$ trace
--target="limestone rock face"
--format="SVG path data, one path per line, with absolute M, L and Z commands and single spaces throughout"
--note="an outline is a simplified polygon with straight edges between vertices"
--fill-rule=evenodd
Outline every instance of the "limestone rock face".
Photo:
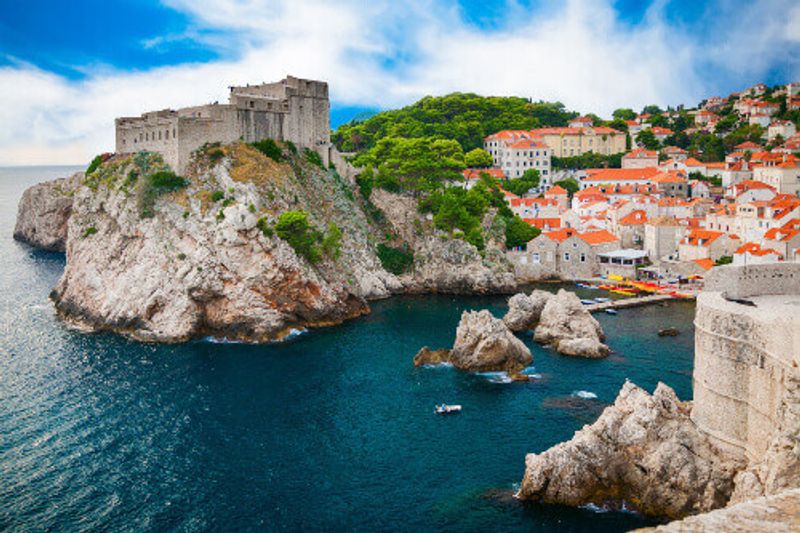
M 145 161 L 138 156 L 116 156 L 91 175 L 74 193 L 68 233 L 66 270 L 51 295 L 61 318 L 88 330 L 112 330 L 141 340 L 171 342 L 210 335 L 255 342 L 282 338 L 293 329 L 329 325 L 369 312 L 366 299 L 384 297 L 403 289 L 395 276 L 383 270 L 368 239 L 366 216 L 334 181 L 333 175 L 300 159 L 295 165 L 276 163 L 243 143 L 226 148 L 226 158 L 219 164 L 190 169 L 188 188 L 156 196 L 150 217 L 142 215 L 141 203 L 147 199 L 142 180 L 160 164 L 156 155 Z M 273 227 L 279 214 L 288 210 L 305 210 L 314 226 L 324 231 L 328 222 L 335 222 L 342 231 L 340 256 L 326 255 L 315 265 L 297 254 L 286 241 L 257 225 L 260 218 Z M 225 197 L 214 201 L 214 191 Z
M 519 332 L 529 330 L 533 330 L 539 322 L 541 314 L 546 304 L 554 295 L 548 292 L 536 289 L 529 296 L 524 293 L 517 293 L 508 300 L 509 309 L 503 319 L 504 323 L 514 332 Z
M 611 351 L 603 342 L 604 334 L 600 325 L 583 306 L 575 293 L 561 289 L 555 296 L 548 299 L 541 313 L 539 324 L 534 331 L 534 338 L 537 342 L 550 345 L 557 351 L 565 355 L 588 357 L 592 358 L 605 357 Z
M 526 458 L 526 469 L 519 496 L 524 499 L 575 506 L 587 504 L 618 504 L 623 501 L 647 515 L 671 518 L 680 518 L 690 514 L 708 511 L 725 505 L 733 490 L 733 476 L 741 466 L 740 462 L 714 446 L 689 418 L 690 403 L 679 401 L 672 389 L 660 382 L 652 396 L 632 383 L 626 382 L 613 405 L 607 408 L 595 423 L 576 432 L 571 440 L 557 445 L 540 454 L 529 454 Z
M 483 257 L 474 246 L 462 240 L 448 237 L 434 229 L 430 221 L 420 217 L 415 199 L 376 188 L 370 196 L 371 201 L 384 212 L 386 220 L 396 234 L 412 248 L 414 255 L 414 270 L 400 277 L 406 292 L 413 293 L 437 292 L 455 294 L 505 294 L 514 292 L 518 286 L 513 267 L 506 259 L 503 244 L 492 238 L 491 215 L 486 215 L 485 232 L 489 235 Z
M 425 346 L 418 351 L 413 360 L 413 363 L 415 367 L 440 364 L 450 362 L 450 350 L 446 349 L 440 349 L 432 350 Z
M 44 250 L 65 252 L 66 248 L 68 222 L 72 208 L 74 191 L 80 185 L 82 178 L 82 173 L 78 173 L 68 178 L 64 178 L 34 185 L 24 192 L 19 204 L 17 218 L 13 236 L 18 240 Z
M 450 361 L 458 368 L 471 371 L 490 371 L 503 370 L 513 374 L 528 366 L 532 361 L 531 351 L 517 338 L 513 334 L 501 320 L 493 317 L 488 310 L 481 311 L 465 311 L 462 315 L 457 331 L 453 348 L 450 353 Z
M 688 532 L 703 533 L 738 532 L 747 533 L 754 532 L 767 533 L 771 532 L 779 533 L 800 531 L 800 489 L 792 489 L 767 497 L 762 497 L 750 500 L 721 509 L 690 517 L 648 530 L 667 533 L 679 533 Z

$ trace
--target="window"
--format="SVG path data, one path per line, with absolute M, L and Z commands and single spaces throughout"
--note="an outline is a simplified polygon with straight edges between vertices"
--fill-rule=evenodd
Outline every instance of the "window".
M 162 134 L 160 130 L 158 132 L 158 140 L 161 140 L 162 138 Z
M 174 127 L 172 130 L 172 135 L 174 139 L 176 136 L 176 130 Z
M 580 256 L 580 261 L 581 263 L 585 263 L 586 262 L 586 258 L 585 253 L 581 253 Z
M 533 263 L 538 264 L 540 263 L 540 254 L 537 252 L 536 252 L 532 254 L 532 259 Z
M 250 100 L 252 101 L 249 101 L 249 106 L 250 108 L 254 108 L 254 101 Z
M 165 131 L 165 139 L 169 139 L 169 129 L 168 129 L 166 130 Z
M 563 258 L 564 256 L 564 261 L 569 262 L 570 260 L 570 254 L 569 252 L 565 252 Z

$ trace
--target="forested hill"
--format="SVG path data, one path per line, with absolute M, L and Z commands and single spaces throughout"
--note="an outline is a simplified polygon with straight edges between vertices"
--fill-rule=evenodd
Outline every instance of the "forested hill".
M 353 122 L 340 126 L 332 136 L 332 140 L 339 150 L 346 152 L 370 150 L 379 140 L 392 137 L 409 138 L 440 137 L 457 141 L 465 152 L 482 146 L 484 137 L 503 129 L 527 129 L 550 126 L 564 126 L 579 113 L 567 111 L 562 103 L 531 102 L 527 99 L 518 97 L 485 97 L 470 93 L 455 93 L 439 97 L 426 97 L 411 105 L 400 109 L 382 112 L 362 122 Z

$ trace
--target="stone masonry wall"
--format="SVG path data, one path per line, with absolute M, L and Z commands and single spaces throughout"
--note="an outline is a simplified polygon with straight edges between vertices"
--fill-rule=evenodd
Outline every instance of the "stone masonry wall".
M 706 282 L 706 289 L 698 296 L 696 318 L 693 420 L 699 428 L 718 440 L 720 445 L 755 462 L 762 459 L 773 437 L 785 424 L 786 405 L 795 402 L 800 392 L 787 386 L 796 376 L 800 362 L 800 298 L 800 264 L 778 264 L 744 267 L 720 267 L 713 269 Z M 755 306 L 734 302 L 730 298 L 754 300 Z

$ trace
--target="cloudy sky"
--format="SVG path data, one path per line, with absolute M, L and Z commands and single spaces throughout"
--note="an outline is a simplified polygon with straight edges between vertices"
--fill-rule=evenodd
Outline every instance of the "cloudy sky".
M 640 0 L 490 1 L 465 0 L 155 0 L 7 0 L 0 17 L 0 165 L 86 163 L 96 153 L 113 150 L 113 119 L 117 116 L 226 99 L 227 85 L 280 80 L 286 73 L 330 82 L 334 127 L 363 110 L 392 108 L 410 103 L 422 96 L 468 91 L 489 95 L 515 95 L 561 101 L 574 110 L 607 115 L 616 107 L 690 104 L 712 94 L 726 94 L 761 81 L 771 84 L 800 81 L 800 4 L 795 0 Z

